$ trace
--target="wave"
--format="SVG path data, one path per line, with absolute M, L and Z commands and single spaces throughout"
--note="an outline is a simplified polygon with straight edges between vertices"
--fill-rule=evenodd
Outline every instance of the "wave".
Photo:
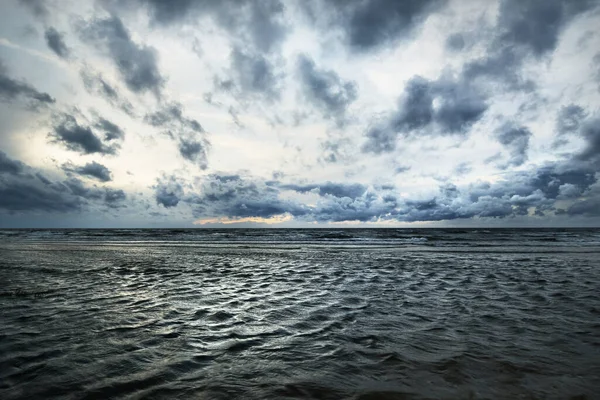
M 490 238 L 466 246 L 444 245 L 442 252 L 434 245 L 450 234 L 442 230 L 409 232 L 395 230 L 380 232 L 349 231 L 350 238 L 315 241 L 314 237 L 328 232 L 285 232 L 302 237 L 278 246 L 266 241 L 248 246 L 249 238 L 281 235 L 273 230 L 268 236 L 253 231 L 228 241 L 203 246 L 198 240 L 165 245 L 160 239 L 136 237 L 136 241 L 118 240 L 107 246 L 101 241 L 41 242 L 27 238 L 1 244 L 0 283 L 0 396 L 4 399 L 33 398 L 273 398 L 297 397 L 328 398 L 567 398 L 580 395 L 593 399 L 600 384 L 596 357 L 598 329 L 600 270 L 592 247 L 582 247 L 579 252 L 550 246 L 512 246 L 523 234 L 502 231 L 516 240 L 485 247 Z M 190 232 L 185 230 L 169 234 L 203 238 L 236 234 L 232 231 Z M 370 245 L 385 242 L 392 246 Z

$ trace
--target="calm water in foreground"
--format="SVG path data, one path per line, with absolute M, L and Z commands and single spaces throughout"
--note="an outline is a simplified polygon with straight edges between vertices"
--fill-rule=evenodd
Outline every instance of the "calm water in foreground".
M 227 399 L 382 399 L 459 398 L 592 399 L 600 397 L 600 230 L 76 230 L 0 230 L 0 399 L 174 398 Z

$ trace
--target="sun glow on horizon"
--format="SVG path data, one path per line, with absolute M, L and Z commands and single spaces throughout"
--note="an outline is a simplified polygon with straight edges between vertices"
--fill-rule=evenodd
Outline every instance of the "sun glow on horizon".
M 199 219 L 193 222 L 195 226 L 196 225 L 217 224 L 223 224 L 252 223 L 258 223 L 270 225 L 286 222 L 293 220 L 293 216 L 288 213 L 284 213 L 267 218 L 257 217 L 244 217 L 242 218 L 220 217 Z

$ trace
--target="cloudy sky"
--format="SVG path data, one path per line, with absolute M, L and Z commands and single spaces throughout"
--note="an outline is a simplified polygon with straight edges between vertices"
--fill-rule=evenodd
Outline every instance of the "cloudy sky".
M 387 226 L 600 226 L 600 0 L 421 0 L 227 0 L 5 0 L 0 2 L 0 227 Z

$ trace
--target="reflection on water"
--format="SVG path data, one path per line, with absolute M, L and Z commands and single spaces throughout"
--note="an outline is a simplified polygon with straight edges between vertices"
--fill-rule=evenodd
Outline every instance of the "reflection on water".
M 595 398 L 600 387 L 600 254 L 591 247 L 586 252 L 549 252 L 542 245 L 517 253 L 510 251 L 420 251 L 421 247 L 355 245 L 350 247 L 303 244 L 299 246 L 224 244 L 220 246 L 173 246 L 157 240 L 143 243 L 82 242 L 31 240 L 21 237 L 0 242 L 0 398 L 200 398 L 215 399 L 246 398 L 384 399 L 427 398 Z

